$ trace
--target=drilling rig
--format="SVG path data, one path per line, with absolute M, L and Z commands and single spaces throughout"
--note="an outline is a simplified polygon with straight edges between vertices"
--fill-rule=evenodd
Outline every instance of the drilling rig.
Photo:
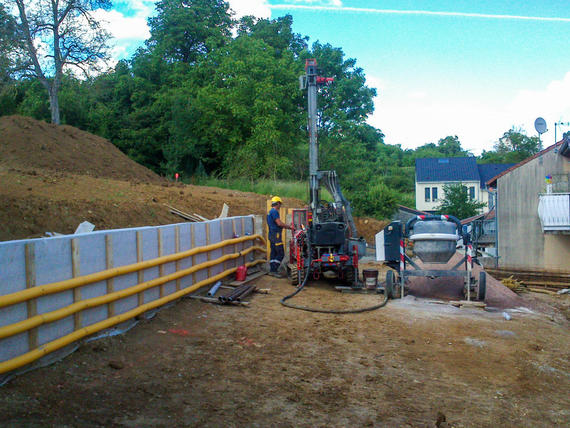
M 317 63 L 315 59 L 307 59 L 305 66 L 306 75 L 300 76 L 300 90 L 307 90 L 308 98 L 309 164 L 309 206 L 304 209 L 294 209 L 292 213 L 292 221 L 295 230 L 289 245 L 290 255 L 287 270 L 291 283 L 296 286 L 303 286 L 310 279 L 318 280 L 326 271 L 354 288 L 361 288 L 363 284 L 359 281 L 358 262 L 366 253 L 366 241 L 358 237 L 349 201 L 342 195 L 336 171 L 321 171 L 318 166 L 317 95 L 318 87 L 332 83 L 335 79 L 318 76 Z M 326 188 L 332 197 L 332 201 L 321 200 L 321 187 Z

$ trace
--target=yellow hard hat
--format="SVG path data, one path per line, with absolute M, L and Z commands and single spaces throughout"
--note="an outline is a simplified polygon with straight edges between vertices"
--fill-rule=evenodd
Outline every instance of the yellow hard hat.
M 282 201 L 280 197 L 276 196 L 273 196 L 271 200 L 272 204 L 278 203 L 282 203 Z

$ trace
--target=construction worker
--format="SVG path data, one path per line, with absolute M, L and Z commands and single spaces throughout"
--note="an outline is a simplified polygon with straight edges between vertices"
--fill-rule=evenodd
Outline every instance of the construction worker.
M 267 222 L 269 230 L 268 238 L 269 237 L 271 251 L 270 252 L 270 270 L 269 275 L 277 277 L 281 277 L 278 271 L 284 256 L 284 245 L 282 239 L 282 229 L 288 229 L 293 230 L 293 227 L 285 224 L 280 220 L 279 210 L 282 204 L 281 198 L 275 195 L 271 200 L 272 207 L 267 216 Z

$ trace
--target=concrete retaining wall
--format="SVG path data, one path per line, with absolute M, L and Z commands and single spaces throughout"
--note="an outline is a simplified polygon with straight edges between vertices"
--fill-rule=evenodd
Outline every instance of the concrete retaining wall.
M 255 220 L 253 216 L 213 220 L 200 223 L 183 223 L 164 226 L 100 231 L 83 234 L 24 240 L 0 242 L 0 296 L 17 292 L 22 290 L 139 262 L 215 243 L 238 236 L 254 234 Z M 9 360 L 79 329 L 120 314 L 157 299 L 161 295 L 166 296 L 226 269 L 240 265 L 253 259 L 253 252 L 245 256 L 199 271 L 185 277 L 102 306 L 91 308 L 55 322 L 43 325 L 29 331 L 0 340 L 0 362 Z M 114 291 L 119 291 L 173 272 L 253 246 L 253 241 L 247 241 L 180 260 L 74 289 L 40 297 L 27 302 L 0 308 L 0 327 L 25 320 L 31 316 L 60 309 L 80 300 L 101 296 Z

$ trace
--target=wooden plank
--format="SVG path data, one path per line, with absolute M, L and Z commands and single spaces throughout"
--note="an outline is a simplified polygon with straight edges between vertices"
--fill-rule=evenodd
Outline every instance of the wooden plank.
M 175 252 L 178 253 L 180 252 L 180 228 L 179 226 L 175 226 Z M 179 277 L 176 281 L 176 291 L 179 291 L 181 288 L 181 280 Z M 180 260 L 175 261 L 175 269 L 177 273 L 180 269 Z
M 228 283 L 228 285 L 234 286 L 238 286 L 249 282 L 262 276 L 267 274 L 266 273 L 262 271 L 247 276 L 245 280 L 243 281 L 233 281 Z
M 190 298 L 200 300 L 204 302 L 225 305 L 230 304 L 228 305 L 243 306 L 249 306 L 250 303 L 241 301 L 240 302 L 236 301 L 232 302 L 223 302 L 219 301 L 219 299 L 211 297 L 201 296 L 191 295 L 186 297 Z
M 232 238 L 236 238 L 236 227 L 235 220 L 233 217 L 231 221 L 232 225 Z M 237 259 L 233 259 L 231 262 L 232 267 L 236 267 L 237 265 Z M 237 248 L 237 244 L 234 244 L 233 247 L 233 252 L 234 254 L 238 252 Z
M 544 288 L 531 287 L 527 287 L 528 290 L 532 292 L 544 294 L 553 295 L 557 295 L 559 294 L 555 291 L 548 290 Z
M 210 245 L 210 223 L 206 223 L 206 245 Z M 207 271 L 208 278 L 212 276 L 211 271 L 211 267 L 209 267 L 208 266 Z M 207 261 L 210 261 L 211 259 L 211 251 L 207 251 Z
M 157 231 L 157 239 L 158 253 L 158 257 L 164 256 L 163 251 L 163 233 L 162 229 L 158 228 Z M 159 277 L 163 277 L 164 275 L 164 263 L 163 263 L 159 265 Z M 164 284 L 159 285 L 159 296 L 160 298 L 164 297 Z
M 196 222 L 202 221 L 199 217 L 182 211 L 178 209 L 167 204 L 163 204 L 170 209 L 170 212 L 181 217 L 191 221 Z
M 25 259 L 26 281 L 26 288 L 32 288 L 36 286 L 35 248 L 35 243 L 28 243 L 25 247 Z M 38 345 L 38 327 L 28 330 L 28 342 L 29 350 L 37 349 Z M 37 315 L 37 299 L 31 299 L 26 302 L 27 312 L 27 317 L 30 318 Z
M 458 304 L 463 307 L 470 307 L 485 308 L 486 306 L 487 305 L 483 302 L 479 301 L 475 301 L 471 300 L 471 301 L 464 300 L 460 300 L 459 302 L 458 300 Z
M 229 207 L 226 203 L 223 203 L 223 205 L 221 213 L 219 217 L 220 218 L 226 218 L 228 217 Z
M 79 245 L 79 241 L 75 238 L 71 240 L 71 245 L 72 267 L 72 277 L 74 278 L 80 276 L 80 262 Z M 81 311 L 74 313 L 74 329 L 75 331 L 79 330 L 82 326 L 82 315 Z M 80 287 L 75 287 L 73 290 L 73 299 L 74 303 L 81 302 L 81 291 Z
M 223 220 L 219 220 L 220 230 L 220 238 L 222 242 L 225 240 L 224 237 L 224 233 Z M 222 263 L 222 267 L 224 271 L 227 270 L 227 261 L 225 261 Z M 222 252 L 222 257 L 226 255 L 226 246 L 224 246 L 221 248 Z
M 193 213 L 193 217 L 194 216 L 198 218 L 203 221 L 209 221 L 209 219 L 202 216 L 196 213 Z
M 241 217 L 241 231 L 242 236 L 245 236 L 246 232 L 245 231 L 245 217 Z M 236 259 L 236 266 L 238 266 L 245 263 L 245 256 L 243 256 Z M 240 244 L 239 251 L 243 250 L 245 248 L 246 244 L 245 242 L 241 242 Z
M 136 232 L 136 238 L 137 262 L 142 262 L 143 260 L 142 234 L 141 230 Z M 139 269 L 137 273 L 137 283 L 140 284 L 144 281 L 144 273 L 143 269 Z M 144 292 L 140 292 L 138 295 L 138 306 L 142 306 L 144 303 Z
M 112 269 L 114 266 L 113 252 L 112 241 L 112 236 L 108 233 L 105 237 L 106 257 L 106 269 Z M 110 278 L 106 280 L 106 291 L 108 295 L 114 292 L 114 278 Z M 115 315 L 115 306 L 114 302 L 107 303 L 107 307 L 108 319 Z
M 192 225 L 191 230 L 191 248 L 195 248 L 195 229 L 194 225 Z M 196 264 L 196 256 L 194 255 L 191 256 L 192 266 L 195 266 Z M 193 272 L 192 275 L 192 284 L 195 284 L 196 282 L 196 272 Z

